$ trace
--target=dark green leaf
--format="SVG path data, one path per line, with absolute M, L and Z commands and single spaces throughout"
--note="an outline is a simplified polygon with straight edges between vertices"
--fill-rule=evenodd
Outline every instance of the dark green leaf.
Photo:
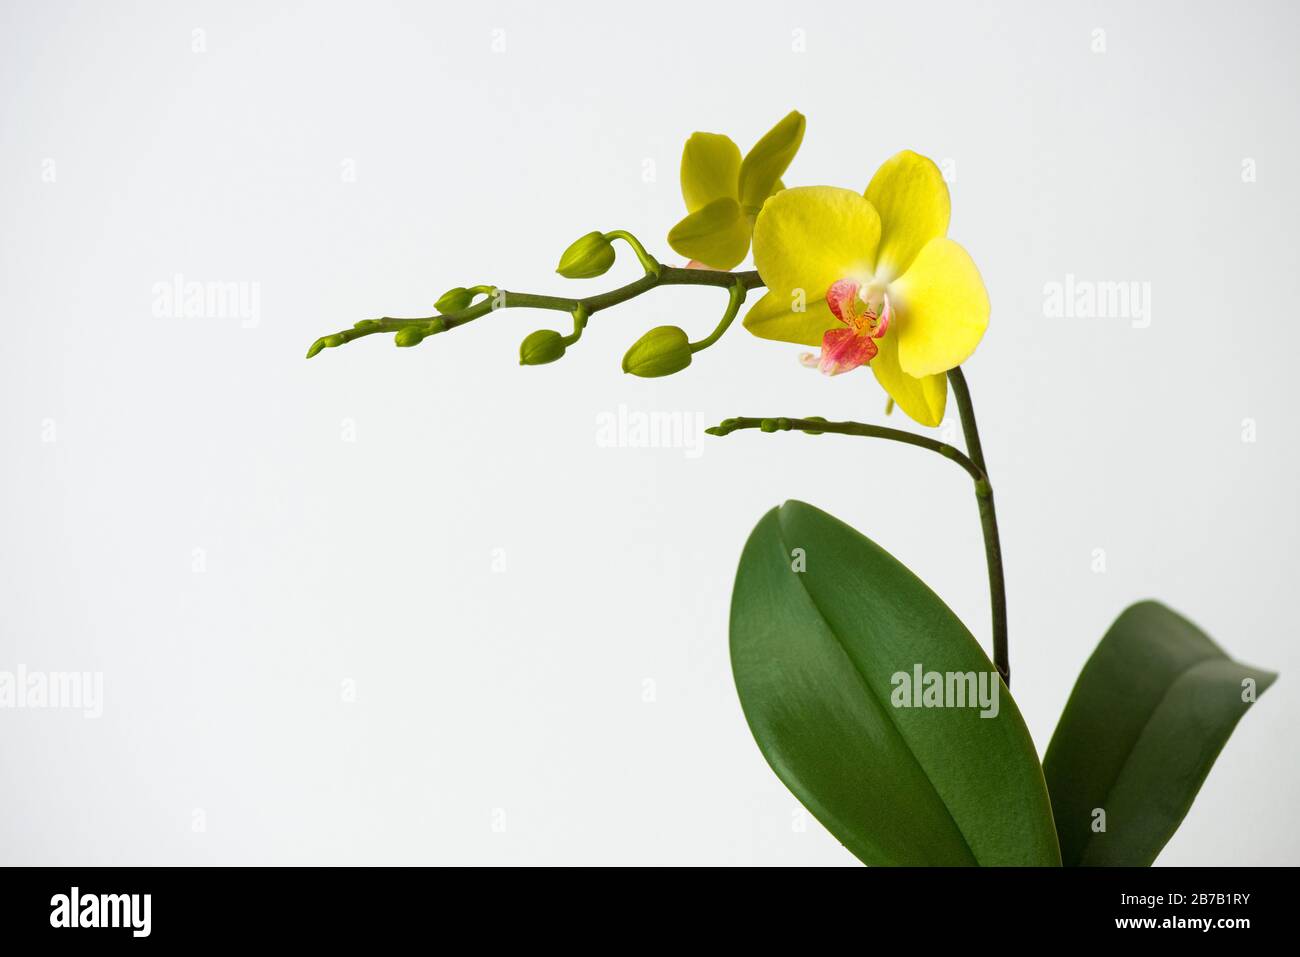
M 1083 669 L 1050 744 L 1044 763 L 1065 865 L 1148 866 L 1178 828 L 1222 747 L 1253 698 L 1274 682 L 1276 674 L 1234 662 L 1194 624 L 1159 603 L 1147 601 L 1131 606 L 1115 621 Z M 1105 831 L 1094 831 L 1099 811 L 1104 812 Z
M 984 653 L 960 621 L 928 587 L 893 557 L 845 524 L 804 503 L 790 502 L 764 516 L 747 542 L 738 571 L 731 612 L 731 661 L 743 709 L 762 753 L 782 781 L 845 846 L 867 864 L 1057 865 L 1060 859 L 1044 780 L 1034 747 L 1019 712 Z M 918 663 L 925 672 L 983 674 L 984 688 L 997 690 L 997 715 L 983 718 L 979 707 L 895 708 L 896 673 L 912 675 Z

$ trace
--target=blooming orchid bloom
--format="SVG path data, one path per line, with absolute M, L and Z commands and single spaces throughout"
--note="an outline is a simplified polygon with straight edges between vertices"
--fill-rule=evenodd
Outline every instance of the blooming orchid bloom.
M 879 352 L 877 341 L 887 332 L 890 320 L 890 304 L 887 293 L 881 288 L 864 290 L 861 283 L 852 279 L 842 279 L 831 285 L 824 298 L 833 316 L 847 328 L 833 328 L 823 333 L 821 358 L 806 353 L 800 358 L 805 365 L 818 368 L 830 376 L 852 370 L 870 362 Z
M 744 260 L 749 251 L 755 220 L 766 199 L 785 188 L 781 178 L 801 145 L 806 123 L 802 114 L 792 111 L 763 136 L 743 158 L 736 143 L 723 134 L 696 132 L 686 141 L 681 162 L 681 191 L 689 214 L 671 229 L 668 238 L 669 245 L 698 268 L 730 270 Z
M 791 188 L 770 198 L 757 218 L 753 236 L 754 262 L 769 291 L 746 314 L 744 326 L 759 337 L 822 347 L 819 359 L 804 358 L 831 376 L 869 364 L 881 386 L 906 414 L 925 426 L 940 424 L 948 397 L 945 373 L 971 356 L 986 330 L 991 305 L 978 269 L 964 249 L 946 236 L 950 213 L 950 195 L 938 167 L 927 158 L 905 150 L 884 162 L 863 194 L 831 187 Z

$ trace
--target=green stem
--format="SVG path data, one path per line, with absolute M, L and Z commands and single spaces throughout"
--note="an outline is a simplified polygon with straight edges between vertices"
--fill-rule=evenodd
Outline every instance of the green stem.
M 318 339 L 308 351 L 307 358 L 313 357 L 325 348 L 332 348 L 369 335 L 413 328 L 427 336 L 441 333 L 466 324 L 500 309 L 513 308 L 532 308 L 573 313 L 580 308 L 589 316 L 634 298 L 656 287 L 679 285 L 710 286 L 745 292 L 764 285 L 757 271 L 732 272 L 662 266 L 657 274 L 648 273 L 639 279 L 616 289 L 584 298 L 572 298 L 517 292 L 492 288 L 483 299 L 462 310 L 437 316 L 413 318 L 386 317 L 359 322 L 353 328 Z
M 802 431 L 809 434 L 831 433 L 878 438 L 910 445 L 933 451 L 961 466 L 977 484 L 987 482 L 984 472 L 977 464 L 954 447 L 931 438 L 902 430 L 856 422 L 830 422 L 817 418 L 775 418 L 739 417 L 725 420 L 717 426 L 706 430 L 709 434 L 722 436 L 738 430 L 758 429 L 764 432 L 787 431 Z
M 976 483 L 976 492 L 985 546 L 989 583 L 992 621 L 994 662 L 1008 688 L 1010 683 L 1006 590 L 999 533 L 995 510 L 992 487 L 987 477 L 987 471 L 970 394 L 960 367 L 949 370 L 948 377 L 957 403 L 969 457 L 985 476 L 984 481 Z
M 606 240 L 621 239 L 628 243 L 634 252 L 646 273 L 657 277 L 663 269 L 662 265 L 650 254 L 646 250 L 640 241 L 632 234 L 624 230 L 615 230 L 603 235 Z
M 588 316 L 585 308 L 580 303 L 573 311 L 573 332 L 568 336 L 564 337 L 562 341 L 567 345 L 571 345 L 577 342 L 580 338 L 587 324 Z
M 631 235 L 618 230 L 607 235 L 630 242 L 647 273 L 642 278 L 610 291 L 583 298 L 571 298 L 509 291 L 488 286 L 473 287 L 484 298 L 464 309 L 442 315 L 417 318 L 386 317 L 358 322 L 353 328 L 318 339 L 307 352 L 308 359 L 322 351 L 375 333 L 398 332 L 398 345 L 414 345 L 426 337 L 464 325 L 497 310 L 508 308 L 532 308 L 565 312 L 573 315 L 575 327 L 571 339 L 577 338 L 591 315 L 630 300 L 660 286 L 691 285 L 727 288 L 731 296 L 725 316 L 711 335 L 691 346 L 693 352 L 710 346 L 728 329 L 748 291 L 765 285 L 756 270 L 737 272 L 660 266 Z M 880 438 L 928 449 L 956 462 L 974 479 L 987 560 L 992 618 L 994 663 L 1009 688 L 1010 679 L 1005 582 L 992 485 L 989 481 L 969 391 L 960 367 L 947 373 L 959 408 L 968 454 L 936 440 L 899 430 L 853 422 L 828 423 L 817 419 L 773 419 L 747 418 L 729 419 L 708 432 L 721 436 L 738 429 L 797 430 L 813 434 L 828 432 Z
M 692 353 L 698 352 L 711 346 L 725 333 L 736 317 L 746 297 L 746 288 L 739 278 L 731 286 L 728 305 L 721 320 L 710 335 L 703 339 L 688 345 Z

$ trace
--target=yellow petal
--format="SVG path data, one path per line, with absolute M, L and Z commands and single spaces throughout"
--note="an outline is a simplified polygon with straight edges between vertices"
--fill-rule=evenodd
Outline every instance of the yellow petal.
M 897 311 L 898 358 L 902 369 L 912 377 L 943 373 L 961 364 L 973 353 L 988 326 L 990 303 L 980 273 L 968 253 L 958 243 L 946 238 L 930 240 L 916 256 L 907 272 L 889 285 L 891 303 Z
M 939 425 L 943 418 L 946 404 L 947 382 L 945 375 L 933 375 L 917 378 L 910 376 L 899 367 L 898 341 L 891 331 L 878 340 L 879 352 L 871 362 L 870 366 L 879 384 L 907 415 L 922 425 L 931 427 Z
M 805 304 L 796 298 L 783 292 L 769 291 L 750 308 L 743 321 L 745 328 L 757 337 L 820 347 L 824 332 L 840 325 L 830 311 L 824 299 Z
M 905 149 L 882 164 L 868 185 L 865 196 L 877 209 L 881 222 L 881 237 L 878 258 L 878 277 L 887 282 L 906 271 L 915 257 L 929 240 L 946 235 L 950 216 L 950 198 L 948 188 L 937 166 L 928 158 Z
M 680 175 L 682 192 L 688 211 L 693 213 L 716 200 L 725 197 L 737 199 L 741 154 L 739 148 L 729 137 L 719 134 L 696 132 L 687 140 L 683 150 Z
M 753 236 L 755 266 L 769 289 L 786 294 L 803 289 L 808 302 L 822 299 L 832 283 L 846 277 L 864 280 L 872 275 L 880 232 L 879 215 L 865 198 L 849 190 L 830 187 L 797 187 L 781 191 L 767 200 L 757 218 Z
M 792 111 L 759 140 L 745 157 L 740 167 L 738 179 L 739 199 L 745 211 L 750 215 L 756 215 L 766 199 L 774 192 L 777 184 L 800 147 L 806 126 L 804 116 L 797 111 Z
M 745 258 L 750 245 L 750 225 L 748 219 L 743 216 L 735 199 L 724 197 L 716 200 L 690 214 L 673 227 L 668 236 L 669 245 L 682 256 L 698 261 L 714 269 L 731 270 Z

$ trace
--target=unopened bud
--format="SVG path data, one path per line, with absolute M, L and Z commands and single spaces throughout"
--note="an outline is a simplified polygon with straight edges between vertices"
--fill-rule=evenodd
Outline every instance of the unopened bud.
M 630 347 L 623 360 L 622 367 L 624 372 L 647 378 L 667 376 L 683 370 L 690 365 L 692 355 L 687 334 L 677 326 L 660 326 L 649 331 Z
M 592 278 L 603 274 L 613 265 L 616 255 L 613 247 L 609 240 L 600 232 L 591 232 L 572 243 L 562 255 L 557 269 L 558 273 L 567 278 Z
M 456 287 L 446 291 L 435 303 L 435 309 L 442 314 L 457 312 L 469 307 L 474 297 L 470 291 L 463 287 Z
M 552 330 L 542 329 L 529 334 L 520 344 L 520 365 L 537 365 L 546 364 L 557 360 L 565 354 L 566 344 L 560 333 Z
M 419 345 L 428 333 L 424 330 L 417 327 L 408 326 L 401 329 L 395 334 L 395 344 L 399 347 L 411 347 Z

